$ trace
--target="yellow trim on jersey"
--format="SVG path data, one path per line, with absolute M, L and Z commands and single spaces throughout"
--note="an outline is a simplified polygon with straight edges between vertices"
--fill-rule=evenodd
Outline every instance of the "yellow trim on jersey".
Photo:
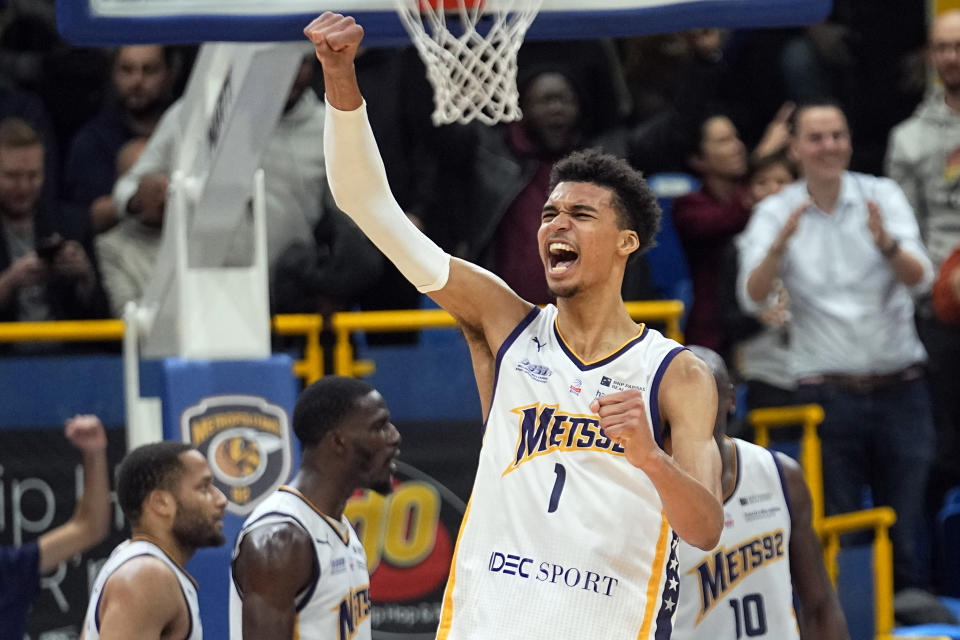
M 451 562 L 451 568 L 443 598 L 441 619 L 439 623 L 436 640 L 446 640 L 450 633 L 452 625 L 453 607 L 452 600 L 456 577 L 456 566 L 461 538 L 469 517 L 472 500 L 472 496 L 468 501 L 457 537 Z
M 299 631 L 299 614 L 295 614 L 295 620 L 293 634 L 293 640 L 299 640 L 300 636 Z
M 156 547 L 188 578 L 193 585 L 195 589 L 199 589 L 198 583 L 188 571 L 165 549 L 155 540 L 143 534 L 130 537 L 130 542 L 140 541 L 144 541 L 149 543 Z
M 278 491 L 283 491 L 292 494 L 299 498 L 321 517 L 330 524 L 332 529 L 336 532 L 343 543 L 346 544 L 349 542 L 349 529 L 347 529 L 346 534 L 341 533 L 342 520 L 341 522 L 324 513 L 311 502 L 306 496 L 296 489 L 289 486 L 283 485 L 278 488 Z
M 641 630 L 638 634 L 638 640 L 648 640 L 656 609 L 659 589 L 667 554 L 670 527 L 664 513 L 661 511 L 661 526 L 656 548 L 656 553 L 647 587 L 646 602 Z
M 641 336 L 646 328 L 645 322 L 640 324 L 638 332 L 615 349 L 606 355 L 589 362 L 585 361 L 570 345 L 563 335 L 559 328 L 558 319 L 560 315 L 556 315 L 554 322 L 556 332 L 559 337 L 571 354 L 575 356 L 583 365 L 588 366 L 598 363 L 616 354 L 629 344 Z

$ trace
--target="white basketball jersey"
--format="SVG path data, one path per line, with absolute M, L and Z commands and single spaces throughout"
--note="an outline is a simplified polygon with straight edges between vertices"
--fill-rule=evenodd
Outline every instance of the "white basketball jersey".
M 733 493 L 724 502 L 724 527 L 718 546 L 708 553 L 681 542 L 680 555 L 681 572 L 680 605 L 673 640 L 732 640 L 740 638 L 800 639 L 794 608 L 789 553 L 791 518 L 781 469 L 772 452 L 742 440 L 734 439 L 737 455 L 736 485 Z
M 320 512 L 299 492 L 292 488 L 284 486 L 261 502 L 248 517 L 238 535 L 233 554 L 235 560 L 243 538 L 254 528 L 268 524 L 287 523 L 301 528 L 310 536 L 314 546 L 314 579 L 296 598 L 297 619 L 294 637 L 304 640 L 370 640 L 371 634 L 369 580 L 364 549 L 349 521 L 343 515 L 339 523 Z M 231 570 L 230 609 L 230 638 L 238 640 L 242 638 L 242 598 Z M 337 528 L 338 523 L 347 534 L 342 536 Z
M 99 607 L 103 590 L 109 578 L 121 565 L 134 558 L 144 556 L 151 556 L 159 559 L 170 568 L 177 578 L 187 606 L 192 627 L 183 640 L 202 640 L 202 629 L 199 608 L 196 583 L 188 573 L 159 547 L 146 539 L 134 538 L 125 541 L 116 547 L 99 571 L 94 583 L 85 617 L 82 637 L 86 640 L 98 640 L 100 636 L 100 624 Z
M 438 638 L 454 640 L 502 638 L 553 640 L 557 638 L 668 639 L 676 604 L 677 538 L 663 515 L 660 498 L 648 476 L 627 461 L 621 448 L 604 435 L 588 405 L 597 397 L 630 388 L 642 391 L 654 437 L 661 443 L 658 388 L 668 364 L 684 348 L 647 327 L 608 356 L 595 362 L 583 362 L 565 343 L 556 326 L 557 308 L 549 305 L 543 309 L 534 308 L 506 340 L 497 355 L 494 391 L 472 495 L 462 524 L 444 599 Z

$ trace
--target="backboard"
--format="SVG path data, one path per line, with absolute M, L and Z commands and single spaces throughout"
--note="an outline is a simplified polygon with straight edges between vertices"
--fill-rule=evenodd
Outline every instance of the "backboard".
M 392 0 L 181 0 L 57 0 L 58 24 L 61 34 L 74 45 L 94 45 L 146 43 L 190 43 L 216 41 L 279 41 L 302 40 L 302 28 L 325 9 L 353 15 L 366 29 L 366 46 L 388 46 L 409 44 L 409 39 L 396 13 Z M 577 39 L 637 35 L 711 26 L 744 28 L 808 24 L 825 18 L 831 9 L 831 0 L 544 0 L 541 10 L 527 34 L 527 39 Z

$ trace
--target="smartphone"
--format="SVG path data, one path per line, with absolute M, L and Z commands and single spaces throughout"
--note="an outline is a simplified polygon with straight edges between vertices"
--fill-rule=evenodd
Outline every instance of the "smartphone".
M 51 263 L 62 249 L 65 243 L 65 239 L 57 233 L 49 236 L 41 238 L 36 242 L 35 249 L 38 256 L 43 260 Z

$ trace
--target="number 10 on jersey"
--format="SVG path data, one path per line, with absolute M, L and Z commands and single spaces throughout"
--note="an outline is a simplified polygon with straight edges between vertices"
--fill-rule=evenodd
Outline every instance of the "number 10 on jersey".
M 761 594 L 754 593 L 745 596 L 741 599 L 731 598 L 728 605 L 733 609 L 736 638 L 763 636 L 767 631 L 767 626 L 763 599 Z

